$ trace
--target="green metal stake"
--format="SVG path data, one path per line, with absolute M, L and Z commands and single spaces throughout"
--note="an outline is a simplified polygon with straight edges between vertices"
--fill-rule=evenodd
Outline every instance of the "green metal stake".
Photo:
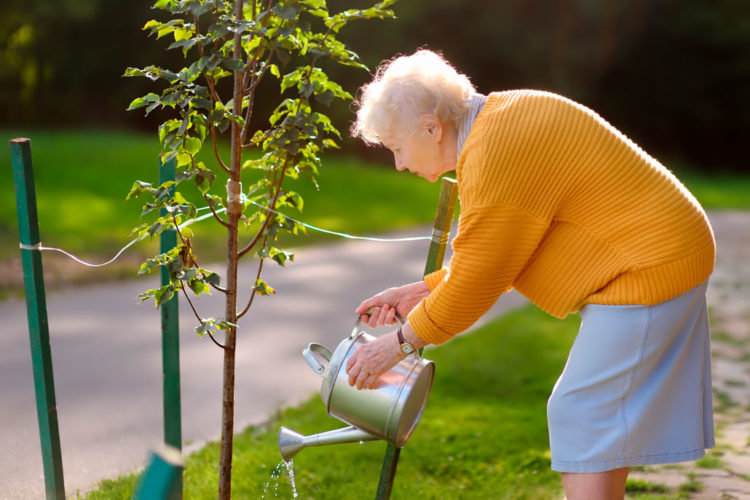
M 449 236 L 458 193 L 456 180 L 449 178 L 442 178 L 441 189 L 431 241 L 424 271 L 424 276 L 440 269 L 442 265 Z M 388 442 L 385 454 L 376 496 L 376 500 L 385 500 L 390 498 L 401 449 Z
M 178 297 L 176 293 L 169 301 L 161 306 L 162 353 L 163 375 L 163 401 L 164 443 L 180 451 L 182 442 L 181 417 L 181 397 L 179 343 L 179 322 Z M 160 250 L 163 254 L 174 248 L 177 244 L 177 232 L 172 229 L 160 233 Z M 160 162 L 159 175 L 159 183 L 175 180 L 175 159 L 165 163 Z M 169 278 L 168 269 L 161 267 L 161 285 L 169 284 Z M 180 498 L 182 493 L 182 479 L 180 475 L 176 487 Z M 166 215 L 166 210 L 162 208 L 161 215 Z M 174 188 L 171 188 L 170 195 L 174 195 Z
M 184 466 L 180 451 L 166 445 L 161 451 L 152 453 L 150 462 L 133 496 L 133 500 L 173 500 L 181 498 L 182 473 Z
M 65 496 L 61 453 L 48 325 L 46 302 L 41 255 L 34 180 L 31 158 L 30 140 L 26 138 L 17 138 L 9 141 L 10 145 L 14 180 L 27 311 L 33 372 L 45 483 L 46 498 L 64 500 Z

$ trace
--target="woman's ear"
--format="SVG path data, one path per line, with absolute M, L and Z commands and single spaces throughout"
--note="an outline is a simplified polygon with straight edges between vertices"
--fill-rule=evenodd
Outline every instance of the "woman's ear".
M 423 114 L 420 118 L 420 126 L 421 130 L 439 142 L 442 139 L 443 129 L 441 122 L 432 114 Z

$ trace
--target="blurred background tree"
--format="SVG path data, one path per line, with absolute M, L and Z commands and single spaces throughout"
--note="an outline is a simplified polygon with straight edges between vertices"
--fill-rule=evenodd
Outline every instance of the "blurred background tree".
M 405 0 L 394 5 L 398 20 L 343 31 L 341 38 L 356 50 L 373 70 L 381 60 L 422 47 L 440 51 L 461 70 L 468 74 L 481 92 L 517 88 L 538 88 L 559 92 L 593 108 L 654 155 L 706 170 L 729 169 L 740 171 L 746 166 L 743 136 L 750 127 L 750 4 L 747 0 L 467 0 Z M 120 78 L 126 67 L 153 63 L 178 69 L 184 65 L 179 51 L 167 52 L 139 29 L 154 15 L 148 0 L 4 0 L 0 8 L 0 127 L 102 127 L 138 129 L 153 133 L 163 117 L 155 113 L 147 119 L 124 112 L 133 97 L 145 93 L 149 83 Z M 368 75 L 331 69 L 331 77 L 352 90 L 368 80 Z M 345 129 L 353 114 L 348 104 L 331 110 L 336 126 Z M 331 10 L 364 7 L 367 0 L 328 0 Z M 369 153 L 352 140 L 344 148 Z

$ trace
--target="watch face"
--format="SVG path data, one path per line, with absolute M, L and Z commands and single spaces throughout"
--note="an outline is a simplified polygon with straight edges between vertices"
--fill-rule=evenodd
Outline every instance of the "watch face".
M 410 354 L 414 351 L 414 347 L 410 344 L 408 343 L 404 343 L 400 345 L 400 347 L 401 351 L 406 354 Z

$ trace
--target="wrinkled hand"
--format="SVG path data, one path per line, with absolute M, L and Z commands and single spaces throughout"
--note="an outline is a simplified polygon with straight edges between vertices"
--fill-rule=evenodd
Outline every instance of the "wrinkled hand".
M 400 351 L 396 331 L 381 336 L 372 342 L 359 346 L 347 362 L 346 369 L 349 376 L 348 382 L 350 386 L 356 386 L 358 390 L 364 388 L 375 389 L 378 378 L 389 370 L 407 356 Z
M 394 325 L 398 322 L 397 315 L 405 319 L 413 308 L 417 306 L 422 299 L 431 293 L 424 281 L 420 281 L 399 287 L 390 288 L 364 301 L 356 308 L 355 313 L 359 314 L 362 322 L 373 328 L 389 325 Z

